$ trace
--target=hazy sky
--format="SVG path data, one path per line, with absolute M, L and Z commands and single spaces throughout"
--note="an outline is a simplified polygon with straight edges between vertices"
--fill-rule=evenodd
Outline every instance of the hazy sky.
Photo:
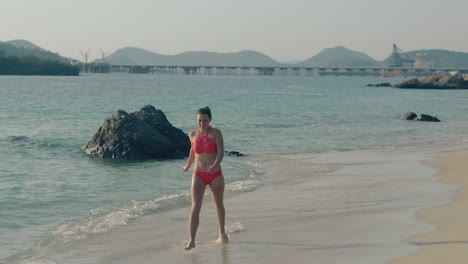
M 189 51 L 237 52 L 243 50 L 256 50 L 280 61 L 306 60 L 324 49 L 341 45 L 353 50 L 363 52 L 380 61 L 389 55 L 395 42 L 404 52 L 419 49 L 443 49 L 468 52 L 468 0 L 231 0 L 131 0 L 0 0 L 0 41 L 25 39 L 60 55 L 81 59 L 80 51 L 91 50 L 91 59 L 99 58 L 101 49 L 110 54 L 123 47 L 138 47 L 162 54 L 171 55 Z

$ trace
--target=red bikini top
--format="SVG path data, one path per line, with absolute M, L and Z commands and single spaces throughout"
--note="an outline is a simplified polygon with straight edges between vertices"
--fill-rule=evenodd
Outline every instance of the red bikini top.
M 217 152 L 217 145 L 213 140 L 213 139 L 206 134 L 207 135 L 200 135 L 194 140 L 193 147 L 194 151 L 196 154 L 207 153 L 213 153 Z

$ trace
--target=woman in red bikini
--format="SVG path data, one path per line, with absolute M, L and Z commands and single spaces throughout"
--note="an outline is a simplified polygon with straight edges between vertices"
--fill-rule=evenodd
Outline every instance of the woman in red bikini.
M 191 195 L 192 203 L 189 223 L 189 241 L 187 245 L 184 249 L 189 250 L 195 247 L 195 238 L 199 222 L 199 216 L 206 187 L 206 184 L 210 186 L 211 192 L 217 215 L 219 226 L 219 241 L 223 243 L 228 243 L 228 237 L 225 232 L 225 212 L 223 199 L 224 191 L 224 180 L 220 164 L 224 156 L 224 144 L 222 135 L 220 130 L 211 126 L 210 123 L 212 118 L 210 108 L 206 107 L 198 110 L 197 115 L 197 121 L 199 128 L 191 132 L 189 136 L 192 144 L 188 161 L 186 165 L 182 169 L 182 173 L 188 171 L 195 160 L 195 164 L 192 179 Z

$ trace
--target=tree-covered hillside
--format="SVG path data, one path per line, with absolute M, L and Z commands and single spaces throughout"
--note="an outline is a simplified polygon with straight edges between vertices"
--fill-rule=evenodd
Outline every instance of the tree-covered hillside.
M 80 69 L 79 67 L 56 60 L 43 59 L 31 56 L 27 57 L 6 56 L 4 52 L 0 51 L 0 75 L 60 75 L 75 76 L 79 75 Z
M 1 42 L 0 45 L 0 51 L 2 51 L 3 52 L 5 56 L 24 57 L 28 57 L 32 56 L 43 59 L 47 59 L 63 61 L 69 61 L 69 59 L 64 58 L 57 54 L 40 48 L 35 48 L 32 46 L 26 48 L 23 46 L 19 46 L 19 47 L 11 44 L 7 42 Z M 13 42 L 16 43 L 18 42 Z

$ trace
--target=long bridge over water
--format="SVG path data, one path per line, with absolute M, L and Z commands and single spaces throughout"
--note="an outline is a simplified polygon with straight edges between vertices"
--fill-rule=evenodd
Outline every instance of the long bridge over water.
M 325 67 L 279 66 L 207 66 L 201 65 L 195 66 L 173 65 L 111 65 L 103 63 L 97 64 L 88 64 L 83 67 L 82 71 L 86 73 L 111 73 L 134 74 L 160 74 L 183 75 L 240 75 L 263 76 L 325 76 L 329 75 L 334 76 L 384 76 L 388 77 L 393 76 L 424 76 L 436 74 L 447 74 L 455 71 L 462 74 L 468 74 L 468 68 L 424 68 L 402 67 Z
M 397 76 L 426 76 L 436 74 L 446 74 L 454 72 L 461 74 L 468 74 L 468 68 L 444 67 L 434 67 L 435 64 L 425 57 L 425 54 L 420 54 L 414 59 L 406 54 L 393 43 L 393 49 L 388 66 L 376 67 L 314 67 L 291 65 L 260 66 L 220 65 L 113 65 L 106 63 L 104 56 L 101 63 L 85 63 L 82 67 L 82 72 L 87 73 L 116 73 L 139 74 L 161 74 L 184 75 L 242 75 L 265 76 L 324 76 L 328 75 L 337 76 L 382 76 L 386 77 Z

